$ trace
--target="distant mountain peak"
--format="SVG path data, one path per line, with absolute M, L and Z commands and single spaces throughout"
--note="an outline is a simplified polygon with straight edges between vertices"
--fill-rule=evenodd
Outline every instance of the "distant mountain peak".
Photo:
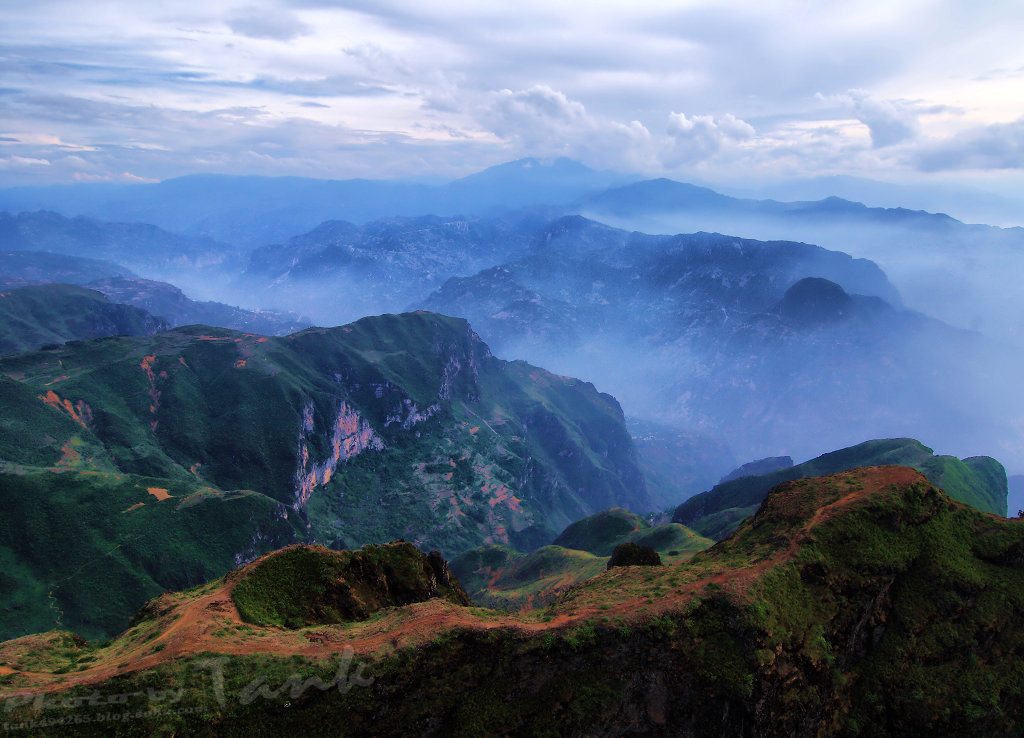
M 779 304 L 778 311 L 786 321 L 806 326 L 829 323 L 840 319 L 846 315 L 852 300 L 851 296 L 838 284 L 830 280 L 818 277 L 807 277 L 800 280 L 788 289 Z

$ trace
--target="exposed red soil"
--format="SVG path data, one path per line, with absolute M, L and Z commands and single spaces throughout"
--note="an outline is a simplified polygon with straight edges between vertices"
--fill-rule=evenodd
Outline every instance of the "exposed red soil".
M 563 601 L 553 619 L 542 621 L 529 614 L 485 614 L 438 599 L 386 610 L 383 617 L 362 623 L 317 626 L 298 630 L 250 626 L 242 633 L 234 629 L 244 625 L 230 596 L 233 586 L 249 568 L 256 566 L 263 557 L 228 575 L 219 587 L 189 599 L 166 593 L 157 602 L 168 609 L 161 615 L 161 632 L 152 640 L 115 641 L 100 662 L 80 672 L 58 675 L 15 671 L 8 666 L 0 667 L 0 674 L 18 674 L 29 679 L 17 691 L 51 692 L 77 685 L 98 683 L 125 673 L 149 669 L 166 662 L 203 653 L 296 655 L 320 659 L 352 647 L 357 655 L 369 656 L 428 641 L 449 629 L 486 630 L 501 628 L 527 635 L 564 628 L 599 618 L 635 621 L 683 610 L 710 585 L 719 585 L 740 597 L 765 571 L 793 557 L 814 529 L 840 512 L 894 485 L 901 487 L 928 481 L 919 472 L 903 467 L 871 467 L 813 480 L 819 504 L 813 516 L 789 534 L 789 545 L 748 566 L 703 574 L 684 564 L 658 568 L 628 567 L 614 569 L 590 580 L 601 596 L 587 600 L 588 586 L 580 591 L 584 597 Z M 767 505 L 784 512 L 788 506 L 806 504 L 807 487 L 796 481 L 776 490 Z M 672 590 L 660 597 L 649 596 L 655 584 Z M 696 574 L 695 578 L 682 584 L 672 576 Z M 702 566 L 714 565 L 713 555 Z
M 147 488 L 147 492 L 155 497 L 156 497 L 157 501 L 163 501 L 172 498 L 173 496 L 169 494 L 167 489 L 164 488 L 152 487 Z

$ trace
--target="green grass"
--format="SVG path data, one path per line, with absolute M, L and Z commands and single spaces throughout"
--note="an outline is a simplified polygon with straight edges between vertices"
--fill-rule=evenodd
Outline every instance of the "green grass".
M 499 541 L 527 551 L 549 542 L 568 523 L 623 499 L 647 509 L 633 451 L 618 404 L 588 384 L 492 357 L 465 321 L 421 312 L 364 319 L 350 325 L 264 340 L 231 330 L 189 325 L 148 338 L 114 338 L 70 342 L 56 349 L 0 357 L 0 469 L 32 468 L 17 489 L 10 487 L 10 522 L 0 542 L 22 609 L 0 612 L 0 634 L 10 636 L 53 626 L 46 592 L 57 581 L 64 624 L 94 636 L 112 635 L 142 601 L 162 588 L 195 585 L 277 545 L 310 539 L 346 549 L 404 538 L 450 557 L 486 542 Z M 342 402 L 355 411 L 383 446 L 338 463 L 330 483 L 317 485 L 304 509 L 296 510 L 296 476 L 304 446 L 312 465 L 330 457 L 333 430 Z M 127 493 L 133 482 L 87 481 L 66 472 L 95 471 L 151 480 L 150 487 L 255 491 L 252 498 L 224 498 L 171 515 L 155 504 L 121 514 L 139 499 Z M 63 551 L 64 541 L 81 541 L 80 553 Z M 109 558 L 114 563 L 106 573 L 93 562 Z M 313 430 L 300 431 L 308 407 Z M 67 578 L 83 564 L 89 576 Z M 223 541 L 213 540 L 218 525 L 224 529 Z
M 370 545 L 356 551 L 331 551 L 323 547 L 292 546 L 259 561 L 241 577 L 232 590 L 232 598 L 243 620 L 254 625 L 297 628 L 313 624 L 346 622 L 365 619 L 384 607 L 426 600 L 434 593 L 459 601 L 459 595 L 436 581 L 424 555 L 409 543 L 396 543 L 383 546 Z
M 639 515 L 620 508 L 612 508 L 573 523 L 564 530 L 553 543 L 560 546 L 588 552 L 597 556 L 609 556 L 617 544 L 630 540 L 632 536 L 646 532 L 650 527 Z
M 135 307 L 113 304 L 99 292 L 68 284 L 44 284 L 5 290 L 0 301 L 0 354 L 36 349 L 48 344 L 61 344 L 69 340 L 89 339 L 107 335 L 146 335 L 169 326 L 161 320 L 155 319 L 143 310 Z
M 451 566 L 474 601 L 490 606 L 515 609 L 541 606 L 553 601 L 558 594 L 605 571 L 609 557 L 555 543 L 524 554 L 503 546 L 486 546 L 470 550 L 452 560 Z M 634 542 L 654 548 L 667 564 L 683 561 L 712 545 L 712 541 L 697 535 L 680 524 L 669 524 L 651 527 L 632 513 L 617 508 L 590 517 L 570 526 L 556 541 L 576 541 L 580 545 L 590 545 L 597 551 L 607 550 L 622 542 Z
M 999 462 L 987 457 L 975 457 L 962 461 L 952 456 L 935 456 L 930 448 L 913 439 L 887 439 L 870 441 L 823 455 L 804 463 L 768 474 L 744 477 L 717 485 L 711 490 L 691 498 L 676 509 L 672 520 L 687 525 L 700 534 L 721 541 L 739 526 L 741 521 L 754 512 L 772 487 L 785 481 L 831 474 L 862 466 L 897 465 L 908 466 L 919 470 L 931 481 L 953 497 L 980 510 L 1002 516 L 1006 516 L 1006 474 Z
M 29 469 L 0 474 L 0 554 L 0 562 L 7 563 L 0 584 L 8 610 L 0 624 L 0 640 L 63 626 L 92 639 L 110 636 L 126 627 L 130 618 L 144 602 L 166 590 L 183 589 L 224 574 L 237 565 L 236 555 L 247 553 L 251 557 L 295 540 L 300 531 L 280 517 L 277 503 L 255 493 L 226 493 L 194 483 L 107 473 Z M 173 498 L 160 501 L 146 491 L 149 487 L 166 489 Z M 254 544 L 252 530 L 261 530 L 262 540 Z

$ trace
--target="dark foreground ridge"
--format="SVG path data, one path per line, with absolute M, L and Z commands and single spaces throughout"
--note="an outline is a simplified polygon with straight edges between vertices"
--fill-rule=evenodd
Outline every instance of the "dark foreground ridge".
M 293 548 L 190 592 L 163 595 L 128 631 L 109 643 L 94 645 L 54 632 L 0 644 L 0 702 L 7 722 L 77 717 L 80 724 L 37 728 L 42 735 L 111 735 L 111 725 L 89 721 L 101 712 L 119 714 L 102 700 L 121 695 L 138 715 L 118 721 L 120 735 L 583 735 L 749 736 L 852 735 L 874 736 L 1015 734 L 1021 729 L 1024 643 L 1024 528 L 1021 523 L 980 512 L 950 498 L 915 470 L 903 467 L 871 467 L 778 485 L 731 537 L 682 565 L 616 567 L 571 590 L 546 609 L 512 615 L 458 604 L 443 597 L 380 610 L 362 621 L 283 628 L 244 622 L 232 593 L 265 568 L 318 550 Z

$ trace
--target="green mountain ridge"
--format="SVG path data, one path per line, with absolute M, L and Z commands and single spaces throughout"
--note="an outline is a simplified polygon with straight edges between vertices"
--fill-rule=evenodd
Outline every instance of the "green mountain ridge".
M 961 460 L 951 456 L 935 456 L 932 450 L 916 440 L 903 438 L 870 441 L 823 455 L 809 461 L 766 474 L 743 477 L 722 482 L 709 491 L 692 497 L 676 508 L 672 520 L 691 527 L 700 534 L 721 540 L 735 530 L 742 520 L 755 512 L 769 490 L 779 483 L 807 477 L 814 477 L 863 466 L 886 465 L 905 465 L 919 470 L 933 483 L 952 497 L 982 511 L 1006 517 L 1007 486 L 1005 470 L 999 462 L 989 457 L 973 457 Z
M 166 321 L 138 307 L 111 302 L 101 292 L 69 284 L 46 284 L 7 289 L 0 293 L 0 354 L 41 348 L 45 344 L 118 335 L 148 336 L 170 328 Z
M 26 505 L 12 498 L 0 541 L 0 554 L 18 563 L 18 587 L 27 594 L 23 610 L 0 613 L 0 638 L 53 626 L 54 619 L 37 596 L 68 576 L 52 549 L 54 541 L 82 539 L 76 557 L 84 590 L 97 591 L 91 578 L 111 548 L 131 585 L 115 588 L 99 615 L 65 584 L 54 593 L 67 625 L 92 636 L 111 633 L 147 598 L 167 588 L 194 583 L 289 542 L 318 542 L 344 550 L 401 538 L 451 556 L 478 545 L 494 543 L 529 550 L 551 541 L 568 523 L 614 505 L 651 509 L 620 406 L 587 383 L 555 375 L 525 363 L 496 360 L 464 320 L 424 313 L 372 317 L 333 329 L 311 329 L 279 339 L 199 326 L 182 327 L 147 338 L 106 338 L 0 358 L 0 460 L 7 483 L 0 492 L 26 500 L 45 500 L 53 487 L 79 474 L 81 496 L 65 498 L 66 506 Z M 255 509 L 226 521 L 225 542 L 211 543 L 217 529 L 198 521 L 188 541 L 153 533 L 151 561 L 125 542 L 130 527 L 169 507 L 178 510 L 203 489 L 220 498 L 243 495 Z M 76 525 L 79 520 L 106 520 L 95 537 L 83 537 Z M 171 490 L 172 500 L 150 500 L 148 488 Z M 203 504 L 188 513 L 199 517 L 218 508 Z M 201 562 L 204 544 L 221 553 Z M 170 571 L 178 566 L 193 572 L 184 580 Z M 98 492 L 112 485 L 124 491 L 116 495 Z M 159 518 L 174 531 L 176 516 Z M 124 511 L 142 500 L 146 507 Z
M 793 481 L 774 486 L 756 513 L 725 541 L 677 566 L 613 568 L 570 590 L 542 612 L 510 616 L 437 598 L 381 610 L 363 621 L 337 623 L 325 617 L 295 630 L 245 623 L 233 607 L 230 587 L 247 569 L 189 592 L 165 595 L 151 603 L 130 629 L 108 644 L 89 644 L 66 633 L 47 633 L 0 644 L 0 663 L 11 664 L 0 678 L 0 698 L 9 700 L 5 719 L 13 726 L 35 720 L 40 735 L 110 735 L 111 725 L 92 720 L 111 706 L 90 704 L 90 696 L 123 695 L 135 711 L 115 728 L 120 735 L 265 735 L 291 733 L 372 736 L 406 736 L 413 725 L 421 735 L 597 735 L 784 736 L 1016 735 L 1024 722 L 1020 660 L 1024 650 L 1024 531 L 1020 521 L 994 518 L 953 500 L 911 468 L 886 466 Z M 140 710 L 168 690 L 175 694 L 175 710 Z M 45 722 L 69 716 L 80 718 L 74 726 Z
M 535 608 L 548 604 L 567 590 L 605 571 L 612 552 L 621 543 L 632 543 L 650 547 L 660 554 L 664 563 L 673 564 L 688 560 L 695 554 L 710 547 L 714 542 L 677 523 L 650 526 L 641 516 L 620 508 L 612 508 L 572 523 L 549 545 L 524 554 L 503 546 L 483 546 L 464 552 L 451 561 L 451 567 L 475 603 L 504 609 Z

